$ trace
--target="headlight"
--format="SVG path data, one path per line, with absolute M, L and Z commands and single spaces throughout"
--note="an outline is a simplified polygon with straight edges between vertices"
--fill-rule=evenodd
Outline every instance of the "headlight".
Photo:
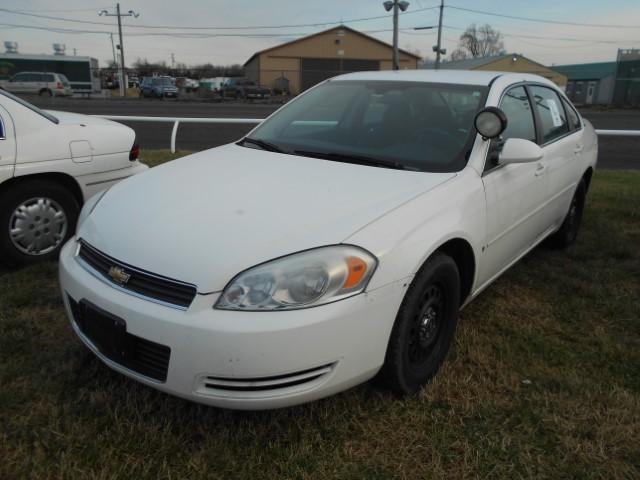
M 295 309 L 312 307 L 332 302 L 361 293 L 366 287 L 377 265 L 377 260 L 369 253 L 358 247 L 343 245 L 318 248 L 280 258 L 254 267 L 238 275 L 227 285 L 215 306 L 218 309 L 254 311 Z
M 110 189 L 107 189 L 94 195 L 90 198 L 85 203 L 79 215 L 78 220 L 76 226 L 76 232 L 80 228 L 84 221 L 88 218 L 99 202 L 107 192 Z

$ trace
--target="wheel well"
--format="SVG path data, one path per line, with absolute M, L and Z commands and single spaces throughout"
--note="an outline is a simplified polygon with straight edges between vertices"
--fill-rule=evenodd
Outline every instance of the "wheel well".
M 39 92 L 40 94 L 44 92 L 48 92 L 52 91 L 48 88 L 42 88 Z
M 462 305 L 471 292 L 472 287 L 475 275 L 475 267 L 476 269 L 475 256 L 472 247 L 466 240 L 457 238 L 448 241 L 436 250 L 446 254 L 454 260 L 458 268 L 460 275 L 460 284 L 461 288 L 460 295 L 460 301 Z
M 593 170 L 590 166 L 586 171 L 583 176 L 583 178 L 585 181 L 586 192 L 584 193 L 588 192 L 592 177 L 593 173 Z
M 74 196 L 80 207 L 84 204 L 84 199 L 81 188 L 75 179 L 69 175 L 61 173 L 55 173 L 46 173 L 29 175 L 14 177 L 0 185 L 0 193 L 14 185 L 22 183 L 27 183 L 34 180 L 44 180 L 54 182 L 68 189 Z

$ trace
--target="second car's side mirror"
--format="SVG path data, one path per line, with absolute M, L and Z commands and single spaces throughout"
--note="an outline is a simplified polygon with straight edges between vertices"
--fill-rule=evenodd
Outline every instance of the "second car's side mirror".
M 535 143 L 529 140 L 516 138 L 508 138 L 503 146 L 499 156 L 499 164 L 524 163 L 534 162 L 543 158 L 543 151 L 541 147 Z

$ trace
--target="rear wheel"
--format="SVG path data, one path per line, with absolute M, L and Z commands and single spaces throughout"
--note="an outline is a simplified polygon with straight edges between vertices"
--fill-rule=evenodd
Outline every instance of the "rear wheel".
M 578 185 L 575 192 L 570 205 L 569 210 L 559 230 L 549 237 L 549 242 L 553 247 L 560 248 L 566 248 L 575 242 L 581 223 L 586 197 L 586 185 L 583 178 Z
M 40 91 L 39 94 L 41 97 L 52 97 L 52 93 L 51 90 L 47 89 L 44 89 Z
M 27 183 L 22 182 L 14 185 L 0 195 L 0 258 L 8 265 L 22 265 L 56 259 L 62 246 L 75 230 L 80 206 L 72 193 L 58 183 L 42 180 L 34 180 Z
M 445 359 L 455 334 L 459 307 L 460 287 L 459 273 L 456 263 L 447 255 L 437 251 L 425 264 L 415 278 L 406 294 L 399 311 L 390 337 L 384 364 L 378 376 L 378 380 L 390 389 L 399 394 L 411 394 L 416 392 L 434 376 Z

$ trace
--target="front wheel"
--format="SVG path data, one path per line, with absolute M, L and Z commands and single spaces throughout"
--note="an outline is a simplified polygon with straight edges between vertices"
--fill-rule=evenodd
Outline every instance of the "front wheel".
M 72 193 L 59 184 L 43 180 L 34 180 L 27 183 L 22 182 L 14 185 L 0 195 L 0 260 L 11 266 L 31 264 L 36 262 L 56 259 L 64 243 L 74 233 L 80 206 Z
M 414 279 L 406 294 L 396 318 L 387 349 L 384 365 L 378 375 L 378 379 L 385 386 L 395 392 L 403 395 L 415 393 L 434 376 L 444 361 L 454 337 L 458 316 L 460 292 L 460 282 L 458 268 L 452 258 L 438 251 L 428 259 Z

